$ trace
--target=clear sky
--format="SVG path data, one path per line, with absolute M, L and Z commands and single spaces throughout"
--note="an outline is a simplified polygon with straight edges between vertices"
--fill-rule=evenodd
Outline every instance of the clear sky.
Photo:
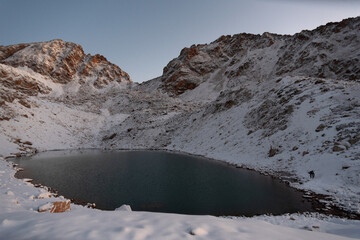
M 86 53 L 101 54 L 127 72 L 134 81 L 141 82 L 161 75 L 163 67 L 172 59 L 178 56 L 182 48 L 201 43 L 209 43 L 222 35 L 233 34 L 244 32 L 260 34 L 264 32 L 270 32 L 286 34 L 292 34 L 305 29 L 311 29 L 331 21 L 339 21 L 345 18 L 360 16 L 360 0 L 131 0 L 126 1 L 116 0 L 21 0 L 0 0 L 0 45 L 7 45 L 26 42 L 46 41 L 59 38 L 67 41 L 71 41 L 82 45 Z

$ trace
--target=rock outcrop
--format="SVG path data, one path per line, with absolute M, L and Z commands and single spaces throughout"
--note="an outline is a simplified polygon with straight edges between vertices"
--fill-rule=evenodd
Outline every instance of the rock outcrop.
M 184 48 L 178 57 L 172 60 L 164 69 L 161 78 L 161 88 L 173 95 L 180 95 L 187 91 L 192 90 L 204 82 L 211 81 L 222 90 L 243 84 L 246 81 L 264 81 L 271 78 L 291 75 L 348 80 L 355 81 L 360 79 L 360 32 L 355 30 L 360 29 L 360 17 L 343 20 L 337 23 L 332 23 L 319 27 L 312 31 L 306 30 L 294 35 L 280 35 L 268 33 L 258 35 L 241 33 L 231 36 L 223 36 L 209 44 L 193 45 L 189 48 Z
M 91 78 L 95 87 L 101 88 L 113 81 L 120 82 L 131 82 L 129 75 L 114 64 L 110 63 L 106 58 L 98 54 L 94 56 L 89 54 L 85 54 L 81 46 L 77 44 L 56 39 L 52 41 L 13 45 L 9 46 L 0 46 L 0 63 L 14 67 L 26 67 L 31 69 L 35 72 L 51 78 L 54 82 L 65 84 L 76 78 L 81 79 Z
M 98 89 L 102 89 L 112 84 L 131 84 L 132 82 L 128 74 L 99 54 L 93 56 L 89 54 L 85 54 L 81 46 L 77 44 L 56 39 L 52 41 L 22 44 L 18 44 L 9 46 L 0 46 L 0 120 L 9 120 L 19 114 L 16 108 L 11 107 L 11 103 L 18 103 L 27 108 L 37 105 L 28 97 L 33 97 L 47 95 L 52 92 L 57 92 L 67 98 L 66 92 L 70 92 L 74 95 L 79 90 L 86 93 L 86 95 L 90 94 Z M 22 116 L 29 116 L 27 113 Z
M 14 99 L 22 99 L 28 96 L 35 96 L 39 94 L 46 94 L 50 93 L 51 89 L 42 83 L 38 81 L 30 75 L 26 75 L 22 74 L 14 68 L 1 64 L 0 65 L 0 87 L 4 89 L 6 88 L 6 91 L 1 91 L 0 100 L 0 106 L 2 102 L 13 102 Z
M 67 201 L 57 201 L 49 203 L 42 205 L 38 208 L 38 212 L 44 212 L 57 213 L 61 213 L 66 212 L 71 210 L 71 206 L 70 205 L 71 201 L 69 200 L 65 200 Z

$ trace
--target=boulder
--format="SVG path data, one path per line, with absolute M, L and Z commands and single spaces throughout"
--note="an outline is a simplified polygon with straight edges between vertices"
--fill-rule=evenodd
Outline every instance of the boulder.
M 46 212 L 50 210 L 52 206 L 52 203 L 48 203 L 44 204 L 40 206 L 39 205 L 38 212 Z
M 129 212 L 133 210 L 131 209 L 130 205 L 123 204 L 123 205 L 118 208 L 115 209 L 115 211 L 129 211 Z
M 50 208 L 50 213 L 60 213 L 68 211 L 72 208 L 70 208 L 70 202 L 72 201 L 68 200 L 66 201 L 60 201 L 54 202 L 51 209 Z
M 344 150 L 346 149 L 341 146 L 337 145 L 335 145 L 332 150 L 334 151 L 332 152 L 339 152 Z
M 71 209 L 70 206 L 70 200 L 65 200 L 67 201 L 58 201 L 50 203 L 47 203 L 43 205 L 38 208 L 38 212 L 47 212 L 49 211 L 51 213 L 60 213 L 68 211 Z

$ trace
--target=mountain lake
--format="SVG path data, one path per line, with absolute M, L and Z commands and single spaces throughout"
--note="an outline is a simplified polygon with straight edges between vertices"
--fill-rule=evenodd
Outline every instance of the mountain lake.
M 34 184 L 40 184 L 54 189 L 67 198 L 87 203 L 95 203 L 97 208 L 104 210 L 113 210 L 124 204 L 130 205 L 132 210 L 200 215 L 208 215 L 251 216 L 261 214 L 276 214 L 313 211 L 312 204 L 307 199 L 303 198 L 303 193 L 272 177 L 263 175 L 257 172 L 236 167 L 224 162 L 212 160 L 206 158 L 162 151 L 116 151 L 94 150 L 67 150 L 63 151 L 52 151 L 40 153 L 30 157 L 24 157 L 12 160 L 24 169 L 16 174 L 16 178 L 32 178 Z

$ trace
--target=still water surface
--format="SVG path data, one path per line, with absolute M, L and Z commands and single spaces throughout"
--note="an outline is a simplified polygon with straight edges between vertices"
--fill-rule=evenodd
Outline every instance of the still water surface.
M 277 214 L 308 211 L 312 211 L 311 204 L 304 199 L 301 193 L 276 180 L 253 171 L 236 168 L 225 163 L 194 156 L 157 151 L 124 151 L 75 150 L 71 151 L 54 151 L 41 153 L 31 157 L 26 157 L 15 160 L 24 170 L 18 173 L 17 177 L 34 179 L 34 183 L 40 183 L 55 189 L 64 197 L 95 203 L 98 208 L 106 210 L 112 210 L 124 204 L 129 204 L 133 210 L 202 215 L 202 214 L 217 215 L 242 215 L 249 216 L 268 213 Z

